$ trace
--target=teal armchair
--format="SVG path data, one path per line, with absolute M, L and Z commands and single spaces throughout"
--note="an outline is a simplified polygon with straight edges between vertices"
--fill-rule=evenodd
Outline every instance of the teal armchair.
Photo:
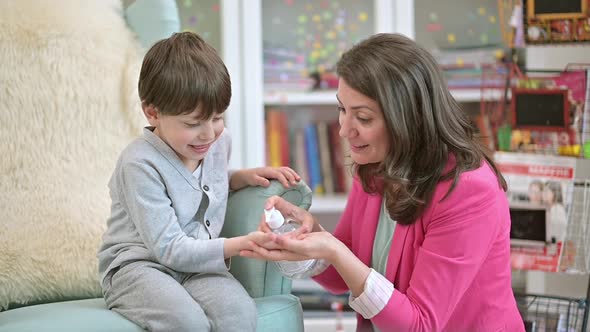
M 51 331 L 94 331 L 125 332 L 143 330 L 115 312 L 108 310 L 102 298 L 76 300 L 56 299 L 51 303 L 27 306 L 0 312 L 0 332 Z M 258 324 L 257 331 L 303 331 L 303 319 L 301 305 L 299 299 L 291 294 L 291 280 L 284 278 L 278 271 L 274 263 L 238 257 L 233 257 L 230 270 L 255 300 L 258 312 Z M 278 195 L 307 210 L 311 204 L 311 190 L 301 181 L 297 186 L 287 189 L 276 181 L 271 181 L 269 188 L 249 187 L 231 193 L 228 203 L 228 207 L 222 236 L 229 237 L 247 233 L 256 229 L 263 211 L 264 202 L 269 196 Z

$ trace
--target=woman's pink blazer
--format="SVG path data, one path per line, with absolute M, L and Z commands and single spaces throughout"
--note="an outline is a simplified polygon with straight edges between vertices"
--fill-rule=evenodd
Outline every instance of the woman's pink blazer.
M 412 225 L 396 225 L 387 265 L 386 278 L 393 282 L 395 289 L 387 305 L 371 321 L 382 331 L 448 331 L 452 332 L 473 331 L 524 331 L 523 321 L 518 311 L 511 286 L 510 247 L 510 221 L 509 208 L 505 193 L 499 185 L 497 178 L 488 164 L 484 163 L 480 168 L 462 174 L 452 193 L 444 199 L 452 181 L 442 182 L 437 186 L 431 203 L 420 218 Z M 360 260 L 370 266 L 374 239 L 382 201 L 382 195 L 365 193 L 359 181 L 355 179 L 343 214 L 333 234 L 347 245 Z M 348 292 L 348 287 L 332 266 L 314 279 L 334 294 Z M 357 331 L 371 331 L 371 324 L 359 315 Z

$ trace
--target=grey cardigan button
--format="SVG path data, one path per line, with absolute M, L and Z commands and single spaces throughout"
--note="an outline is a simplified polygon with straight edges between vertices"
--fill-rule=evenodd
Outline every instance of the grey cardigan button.
M 210 188 L 206 185 L 204 185 L 203 188 L 204 191 L 208 191 L 209 189 Z
M 210 225 L 210 221 L 208 220 L 206 220 L 206 224 L 209 228 Z

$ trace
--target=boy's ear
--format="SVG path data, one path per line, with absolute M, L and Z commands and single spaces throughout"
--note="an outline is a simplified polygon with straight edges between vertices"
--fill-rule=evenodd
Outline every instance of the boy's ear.
M 146 118 L 150 124 L 150 125 L 155 126 L 156 126 L 160 116 L 157 108 L 152 104 L 148 104 L 144 102 L 142 102 L 142 109 Z

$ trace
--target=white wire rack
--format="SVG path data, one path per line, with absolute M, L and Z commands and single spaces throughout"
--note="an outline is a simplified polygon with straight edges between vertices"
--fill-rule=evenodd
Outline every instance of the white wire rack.
M 562 297 L 538 294 L 515 294 L 519 309 L 525 323 L 525 327 L 527 331 L 541 332 L 545 331 L 586 332 L 588 328 L 589 302 L 590 296 L 590 282 L 585 297 L 575 298 Z M 568 189 L 569 205 L 567 211 L 568 221 L 566 237 L 559 259 L 558 271 L 569 273 L 590 275 L 590 179 L 575 179 Z
M 559 271 L 570 273 L 586 274 L 590 273 L 590 179 L 576 179 L 569 189 L 570 193 L 567 196 L 571 197 L 571 203 L 568 210 L 568 222 L 566 240 L 562 252 L 559 265 Z
M 564 297 L 530 294 L 515 294 L 518 306 L 524 321 L 526 331 L 537 332 L 552 332 L 557 331 L 562 332 L 571 332 L 586 331 L 586 314 L 588 305 L 586 299 L 577 299 Z

